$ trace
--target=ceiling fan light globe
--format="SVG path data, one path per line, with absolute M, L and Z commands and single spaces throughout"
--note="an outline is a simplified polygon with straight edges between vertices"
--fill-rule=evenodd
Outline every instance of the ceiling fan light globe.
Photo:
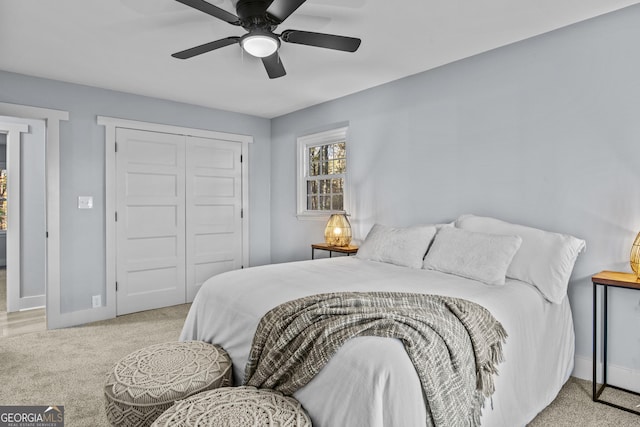
M 278 39 L 268 35 L 259 34 L 255 35 L 250 34 L 242 39 L 241 44 L 244 50 L 251 55 L 260 58 L 267 57 L 276 52 L 280 44 Z

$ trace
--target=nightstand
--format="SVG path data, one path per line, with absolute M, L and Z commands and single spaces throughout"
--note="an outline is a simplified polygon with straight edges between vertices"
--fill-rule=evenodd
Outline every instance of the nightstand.
M 315 259 L 315 250 L 323 250 L 329 252 L 329 257 L 331 257 L 333 252 L 342 253 L 349 255 L 356 254 L 358 250 L 358 246 L 352 245 L 342 247 L 336 246 L 332 246 L 325 243 L 319 243 L 311 245 L 312 251 L 312 259 Z
M 592 378 L 593 384 L 592 395 L 593 401 L 601 403 L 629 412 L 640 415 L 640 412 L 605 401 L 600 399 L 600 395 L 604 391 L 605 387 L 609 387 L 640 396 L 639 393 L 619 387 L 607 384 L 607 337 L 608 329 L 607 325 L 608 317 L 608 291 L 609 287 L 623 288 L 640 290 L 640 282 L 635 274 L 609 271 L 604 271 L 592 276 L 593 290 L 593 374 Z M 599 389 L 597 389 L 597 345 L 598 341 L 597 332 L 597 290 L 598 286 L 603 286 L 603 327 L 602 334 L 603 356 L 603 382 Z

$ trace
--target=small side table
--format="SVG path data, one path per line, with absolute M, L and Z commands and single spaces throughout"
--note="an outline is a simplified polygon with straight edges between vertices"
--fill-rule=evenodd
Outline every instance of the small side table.
M 332 253 L 334 252 L 347 254 L 349 256 L 357 253 L 358 249 L 358 246 L 352 245 L 342 247 L 336 246 L 332 246 L 325 243 L 320 243 L 311 245 L 312 251 L 312 259 L 315 259 L 315 250 L 323 250 L 329 252 L 329 257 L 332 257 Z
M 601 403 L 629 412 L 640 415 L 640 412 L 609 402 L 600 399 L 600 395 L 604 391 L 605 387 L 609 387 L 639 396 L 639 393 L 619 387 L 607 384 L 607 339 L 608 329 L 607 325 L 608 317 L 608 291 L 609 287 L 623 288 L 640 290 L 640 282 L 635 274 L 629 273 L 609 271 L 603 271 L 593 276 L 592 275 L 593 291 L 593 375 L 592 379 L 593 383 L 592 396 L 593 401 Z M 604 286 L 603 297 L 603 327 L 602 334 L 603 356 L 603 382 L 599 389 L 597 389 L 597 353 L 597 320 L 596 316 L 597 304 L 597 286 Z

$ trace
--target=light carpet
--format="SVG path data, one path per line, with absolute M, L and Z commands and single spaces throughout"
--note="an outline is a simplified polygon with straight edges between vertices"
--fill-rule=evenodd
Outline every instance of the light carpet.
M 131 352 L 149 345 L 177 340 L 190 305 L 180 305 L 172 307 L 121 316 L 115 319 L 90 324 L 79 327 L 47 331 L 0 339 L 0 405 L 63 405 L 65 410 L 65 427 L 94 427 L 109 426 L 104 410 L 103 389 L 107 374 L 117 361 Z
M 65 426 L 70 427 L 100 427 L 109 425 L 104 412 L 103 386 L 107 373 L 118 360 L 131 352 L 152 344 L 177 340 L 190 305 L 182 305 L 128 315 L 79 327 L 35 333 L 0 339 L 0 405 L 65 405 Z M 563 388 L 555 401 L 531 422 L 529 427 L 640 427 L 640 417 L 632 414 L 591 401 L 591 382 L 571 378 Z M 631 407 L 640 404 L 640 397 L 627 395 L 608 388 L 605 392 L 607 398 Z

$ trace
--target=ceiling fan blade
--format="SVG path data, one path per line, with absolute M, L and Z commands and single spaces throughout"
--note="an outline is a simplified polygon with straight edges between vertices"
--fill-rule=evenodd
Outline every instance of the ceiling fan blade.
M 213 5 L 203 0 L 175 0 L 181 3 L 215 17 L 231 24 L 236 25 L 240 25 L 240 21 L 238 17 L 231 13 L 223 9 Z
M 267 9 L 266 12 L 270 15 L 276 18 L 281 23 L 286 19 L 307 0 L 274 0 L 271 4 Z
M 239 42 L 240 37 L 230 37 L 207 43 L 188 49 L 173 54 L 170 56 L 180 59 L 186 59 L 205 53 Z
M 287 75 L 279 55 L 276 51 L 275 53 L 267 57 L 262 58 L 262 61 L 270 79 L 278 78 Z
M 286 30 L 281 35 L 281 39 L 286 42 L 306 45 L 319 47 L 350 52 L 355 52 L 359 47 L 361 43 L 361 40 L 357 38 L 320 33 L 294 30 Z

